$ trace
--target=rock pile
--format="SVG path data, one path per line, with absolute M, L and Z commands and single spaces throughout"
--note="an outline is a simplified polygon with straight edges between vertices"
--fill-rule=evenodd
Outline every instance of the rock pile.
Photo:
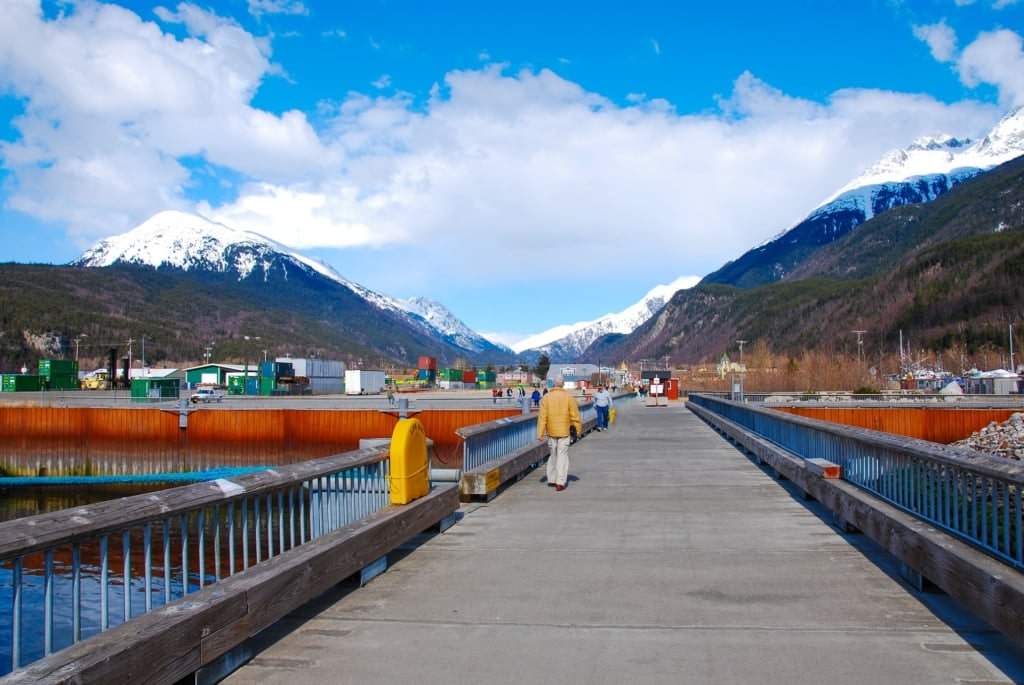
M 993 422 L 967 438 L 953 443 L 953 446 L 965 447 L 978 451 L 1017 460 L 1024 460 L 1024 413 L 1014 413 L 1003 423 Z

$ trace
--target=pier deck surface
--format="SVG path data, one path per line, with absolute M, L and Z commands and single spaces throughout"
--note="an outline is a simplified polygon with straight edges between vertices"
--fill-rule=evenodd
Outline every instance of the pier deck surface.
M 609 431 L 591 434 L 571 449 L 570 485 L 563 493 L 546 486 L 543 465 L 487 503 L 463 504 L 459 522 L 442 534 L 423 534 L 390 557 L 388 571 L 362 588 L 340 586 L 287 617 L 257 638 L 255 658 L 221 682 L 231 685 L 300 685 L 330 683 L 446 684 L 555 683 L 605 684 L 650 683 L 795 685 L 971 683 L 975 685 L 1024 682 L 1024 651 L 942 594 L 916 594 L 898 577 L 896 561 L 864 536 L 842 533 L 830 525 L 830 513 L 757 465 L 679 403 L 656 407 L 619 401 L 616 421 Z

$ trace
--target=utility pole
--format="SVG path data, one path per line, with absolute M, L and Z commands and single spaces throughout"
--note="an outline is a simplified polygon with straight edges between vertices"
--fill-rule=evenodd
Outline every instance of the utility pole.
M 78 362 L 79 360 L 79 348 L 80 342 L 82 338 L 86 338 L 89 336 L 83 332 L 74 338 L 75 346 L 75 361 Z M 1012 342 L 1011 344 L 1011 362 L 1012 360 Z
M 132 363 L 132 344 L 135 340 L 131 338 L 127 339 L 128 350 L 128 361 L 127 378 L 125 378 L 125 382 L 129 384 L 129 388 L 130 387 Z
M 1014 361 L 1013 338 L 1013 327 L 1012 323 L 1008 324 L 1009 330 L 1009 362 L 1010 360 L 1009 368 L 1010 373 L 1016 373 L 1016 369 Z
M 742 368 L 743 365 L 743 345 L 748 341 L 744 340 L 735 340 L 739 346 L 739 363 Z
M 856 330 L 851 331 L 857 335 L 858 358 L 861 363 L 863 363 L 862 344 L 863 346 L 862 335 L 867 332 L 864 330 Z

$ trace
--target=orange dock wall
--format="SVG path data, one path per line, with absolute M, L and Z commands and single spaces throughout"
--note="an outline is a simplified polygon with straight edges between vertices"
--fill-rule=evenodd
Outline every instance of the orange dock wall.
M 361 438 L 390 437 L 399 419 L 396 412 L 369 410 L 220 409 L 190 412 L 187 429 L 180 429 L 178 411 L 134 408 L 3 407 L 0 411 L 0 472 L 10 475 L 110 473 L 199 470 L 221 466 L 258 466 L 294 462 L 358 449 Z M 427 410 L 415 413 L 434 445 L 433 455 L 439 467 L 462 468 L 462 445 L 456 429 L 520 414 L 520 408 L 453 410 Z
M 949 444 L 965 438 L 993 422 L 1000 423 L 1007 420 L 1011 415 L 1024 409 L 1003 408 L 995 409 L 915 407 L 897 408 L 850 407 L 842 408 L 816 407 L 780 407 L 776 410 L 795 415 L 945 444 Z

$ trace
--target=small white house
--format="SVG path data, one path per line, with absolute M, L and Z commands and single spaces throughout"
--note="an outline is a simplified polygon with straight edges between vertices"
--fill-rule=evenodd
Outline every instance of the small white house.
M 1002 369 L 983 372 L 979 371 L 973 372 L 966 377 L 967 392 L 971 394 L 979 394 L 1002 395 L 1016 394 L 1021 392 L 1021 375 Z

